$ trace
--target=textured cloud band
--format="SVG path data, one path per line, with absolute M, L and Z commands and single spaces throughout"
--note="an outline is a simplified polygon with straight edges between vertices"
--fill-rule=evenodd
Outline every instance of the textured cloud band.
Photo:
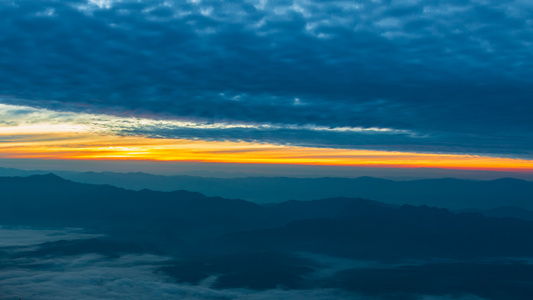
M 236 1 L 226 2 L 204 1 L 38 1 L 2 2 L 0 8 L 0 25 L 3 29 L 0 45 L 0 94 L 4 95 L 2 102 L 57 110 L 207 123 L 262 125 L 262 130 L 234 128 L 229 137 L 219 131 L 175 131 L 165 128 L 153 135 L 176 135 L 206 139 L 242 137 L 249 140 L 329 147 L 350 147 L 429 152 L 447 152 L 532 157 L 533 83 L 532 5 L 525 1 L 360 1 Z M 411 134 L 390 135 L 336 132 L 336 128 L 384 129 Z M 334 129 L 325 134 L 316 128 Z

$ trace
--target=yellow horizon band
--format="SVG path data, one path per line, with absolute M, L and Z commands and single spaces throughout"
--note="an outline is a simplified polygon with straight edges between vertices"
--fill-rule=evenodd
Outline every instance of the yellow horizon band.
M 42 133 L 0 132 L 0 137 L 3 141 L 0 145 L 0 158 L 16 158 L 86 160 L 135 160 L 224 163 L 284 164 L 337 166 L 412 168 L 424 167 L 433 168 L 533 172 L 533 160 L 481 156 L 477 155 L 443 154 L 364 150 L 304 147 L 243 142 L 191 140 L 183 139 L 163 139 L 132 136 L 124 136 L 102 135 L 88 132 L 50 132 Z

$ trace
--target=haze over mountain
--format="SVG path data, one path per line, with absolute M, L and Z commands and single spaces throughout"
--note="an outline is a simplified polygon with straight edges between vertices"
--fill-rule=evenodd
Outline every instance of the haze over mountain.
M 353 178 L 305 178 L 271 177 L 214 178 L 191 176 L 166 176 L 143 173 L 89 172 L 64 172 L 58 172 L 63 177 L 77 182 L 95 184 L 108 184 L 132 190 L 149 189 L 163 191 L 188 190 L 198 192 L 210 196 L 219 196 L 227 198 L 243 199 L 259 203 L 280 202 L 290 200 L 309 200 L 336 197 L 360 197 L 395 204 L 429 205 L 457 209 L 469 209 L 473 208 L 484 209 L 512 206 L 533 210 L 533 182 L 509 178 L 486 181 L 478 181 L 448 178 L 398 181 L 367 177 Z M 47 171 L 25 171 L 13 169 L 3 169 L 4 173 L 11 173 L 23 176 L 36 173 L 43 174 Z

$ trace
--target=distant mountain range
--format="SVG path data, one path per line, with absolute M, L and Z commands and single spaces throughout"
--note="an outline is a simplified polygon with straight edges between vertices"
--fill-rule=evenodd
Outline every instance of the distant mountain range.
M 266 249 L 273 245 L 300 243 L 316 250 L 324 245 L 331 250 L 336 244 L 340 247 L 337 251 L 349 251 L 350 247 L 345 241 L 356 242 L 359 249 L 363 240 L 370 245 L 381 245 L 391 247 L 391 242 L 400 241 L 407 248 L 401 251 L 414 253 L 409 243 L 438 243 L 451 243 L 448 247 L 468 243 L 478 251 L 487 251 L 488 242 L 491 246 L 489 252 L 507 248 L 533 253 L 533 248 L 515 247 L 513 241 L 522 243 L 533 234 L 533 223 L 516 219 L 488 218 L 476 213 L 455 214 L 445 209 L 439 209 L 426 206 L 394 205 L 365 199 L 340 197 L 310 201 L 292 201 L 262 205 L 246 201 L 204 196 L 200 193 L 184 191 L 163 192 L 147 190 L 133 191 L 106 185 L 82 184 L 63 179 L 52 174 L 23 177 L 0 177 L 0 189 L 2 193 L 0 204 L 0 218 L 2 224 L 19 225 L 86 227 L 108 232 L 121 232 L 121 236 L 132 234 L 152 239 L 156 237 L 162 238 L 166 244 L 185 243 L 232 234 L 223 244 L 227 246 L 236 241 L 244 245 Z M 513 236 L 509 236 L 504 232 L 513 232 Z M 315 241 L 302 241 L 310 238 Z M 216 249 L 225 249 L 219 245 Z
M 359 197 L 394 204 L 426 205 L 444 207 L 455 210 L 464 209 L 489 209 L 512 206 L 533 210 L 533 182 L 518 179 L 506 178 L 488 181 L 477 181 L 448 178 L 405 181 L 395 181 L 370 177 L 348 178 L 300 178 L 278 177 L 214 178 L 187 176 L 165 176 L 142 173 L 85 172 L 81 173 L 58 171 L 57 174 L 64 178 L 77 182 L 95 184 L 107 184 L 133 190 L 148 189 L 162 191 L 189 190 L 211 196 L 246 200 L 258 203 L 270 203 L 291 200 L 310 200 L 337 197 Z M 25 171 L 13 169 L 0 169 L 0 176 L 27 176 L 34 173 L 45 174 L 45 171 Z
M 514 218 L 491 218 L 475 212 L 453 213 L 446 209 L 426 206 L 396 205 L 359 198 L 338 197 L 311 201 L 290 201 L 260 205 L 249 201 L 205 196 L 199 193 L 186 191 L 165 192 L 148 190 L 133 191 L 108 185 L 77 183 L 51 174 L 22 177 L 0 177 L 0 224 L 10 226 L 29 226 L 33 228 L 82 227 L 104 237 L 81 240 L 48 242 L 24 251 L 0 251 L 4 264 L 0 264 L 0 271 L 6 271 L 19 260 L 74 256 L 86 253 L 98 253 L 111 259 L 126 254 L 160 254 L 174 259 L 156 266 L 156 270 L 181 283 L 198 284 L 211 277 L 215 288 L 282 289 L 341 289 L 363 295 L 384 297 L 379 299 L 416 299 L 420 293 L 431 295 L 474 295 L 487 299 L 529 299 L 533 291 L 533 266 L 527 262 L 533 254 L 533 222 Z M 374 266 L 358 267 L 344 264 L 342 269 L 318 276 L 319 272 L 328 268 L 321 257 L 358 261 L 374 262 Z M 479 182 L 481 188 L 491 184 L 522 187 L 530 183 L 513 180 Z M 371 178 L 360 178 L 353 181 L 379 185 L 397 183 Z M 478 183 L 453 180 L 443 180 L 436 183 L 455 183 L 458 188 Z M 416 188 L 421 182 L 428 184 L 424 191 L 431 191 L 433 181 L 409 182 Z M 35 267 L 52 268 L 44 263 Z M 415 282 L 424 282 L 422 287 Z

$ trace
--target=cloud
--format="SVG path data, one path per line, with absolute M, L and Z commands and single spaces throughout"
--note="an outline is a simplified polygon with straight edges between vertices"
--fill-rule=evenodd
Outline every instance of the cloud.
M 531 5 L 523 1 L 378 1 L 249 1 L 216 2 L 212 1 L 79 1 L 70 2 L 54 1 L 3 3 L 0 9 L 0 26 L 6 29 L 0 41 L 0 92 L 3 102 L 60 110 L 200 122 L 272 125 L 290 129 L 291 135 L 274 129 L 267 137 L 282 143 L 348 147 L 362 147 L 469 153 L 509 154 L 530 158 L 533 137 L 529 129 L 533 125 L 532 80 Z M 393 138 L 375 133 L 370 142 L 358 132 L 324 135 L 308 128 L 382 128 L 416 133 Z M 261 129 L 236 132 L 248 139 L 266 139 Z M 184 132 L 190 136 L 217 138 L 223 132 Z M 300 132 L 311 137 L 301 141 Z
M 196 285 L 177 282 L 158 270 L 163 266 L 169 266 L 176 262 L 175 258 L 145 253 L 124 253 L 114 256 L 108 256 L 92 253 L 65 255 L 62 251 L 50 252 L 44 255 L 31 251 L 40 247 L 42 242 L 53 242 L 60 238 L 84 240 L 91 237 L 72 229 L 45 230 L 33 228 L 3 228 L 0 231 L 1 236 L 11 235 L 10 244 L 3 243 L 0 250 L 0 299 L 79 299 L 83 300 L 98 299 L 126 299 L 182 298 L 203 300 L 220 299 L 314 299 L 318 300 L 347 299 L 375 300 L 388 299 L 386 295 L 422 300 L 484 300 L 474 295 L 463 295 L 464 289 L 453 290 L 457 286 L 452 284 L 449 289 L 453 296 L 446 295 L 442 289 L 448 285 L 441 285 L 447 280 L 457 279 L 442 270 L 450 272 L 489 272 L 488 278 L 501 271 L 513 274 L 500 284 L 508 291 L 513 289 L 512 282 L 526 274 L 515 274 L 517 269 L 527 272 L 529 265 L 494 262 L 494 265 L 484 264 L 434 264 L 423 262 L 406 265 L 386 264 L 377 262 L 355 261 L 309 253 L 301 254 L 303 259 L 311 259 L 315 261 L 314 266 L 322 265 L 323 269 L 318 269 L 307 279 L 317 283 L 315 289 L 274 289 L 256 290 L 237 288 L 216 289 L 211 286 L 218 280 L 216 275 L 210 276 Z M 346 275 L 362 273 L 367 278 L 372 278 L 376 273 L 383 274 L 383 278 L 375 281 L 370 280 L 369 286 L 380 285 L 379 280 L 384 280 L 385 284 L 382 288 L 382 293 L 375 293 L 370 286 L 370 294 L 360 295 L 335 288 L 327 288 L 329 279 L 339 277 L 341 285 L 350 284 Z M 386 280 L 397 280 L 396 274 L 406 272 L 402 277 L 407 287 L 398 286 Z M 436 295 L 426 295 L 415 292 L 407 292 L 415 285 L 419 291 L 433 291 Z M 231 266 L 221 255 L 223 268 L 229 268 L 231 277 Z M 421 287 L 413 278 L 424 278 Z M 519 296 L 524 289 L 512 292 Z M 354 288 L 358 284 L 351 284 L 347 290 Z M 468 276 L 459 280 L 474 280 Z M 440 284 L 431 284 L 432 280 L 438 280 Z M 399 294 L 391 294 L 397 289 Z M 483 282 L 483 277 L 477 281 Z
M 120 117 L 108 115 L 56 111 L 32 107 L 0 104 L 0 119 L 5 121 L 0 126 L 0 156 L 5 158 L 66 160 L 101 159 L 129 160 L 129 165 L 134 160 L 228 163 L 293 164 L 356 166 L 428 167 L 483 169 L 518 171 L 530 171 L 533 165 L 531 160 L 516 158 L 521 156 L 530 158 L 531 150 L 512 150 L 517 143 L 501 146 L 486 138 L 484 143 L 498 149 L 505 157 L 494 157 L 493 152 L 477 148 L 475 143 L 482 139 L 465 136 L 461 145 L 455 145 L 450 137 L 442 136 L 438 137 L 422 136 L 410 131 L 387 128 L 333 127 L 309 125 L 209 122 L 190 120 L 162 120 L 134 117 Z M 473 152 L 485 155 L 463 155 L 464 152 Z M 35 168 L 35 161 L 30 164 Z
M 0 274 L 0 299 L 11 299 L 15 298 L 30 299 L 37 298 L 46 300 L 77 299 L 85 300 L 96 299 L 110 299 L 125 298 L 129 299 L 182 298 L 203 300 L 222 299 L 250 299 L 254 300 L 271 299 L 305 299 L 322 300 L 345 299 L 382 299 L 374 296 L 360 296 L 334 289 L 287 290 L 277 289 L 258 291 L 243 289 L 214 289 L 209 286 L 211 282 L 207 280 L 198 285 L 192 285 L 174 282 L 169 278 L 157 273 L 155 269 L 165 261 L 164 257 L 149 255 L 124 255 L 116 259 L 110 259 L 94 254 L 87 254 L 79 256 L 57 257 L 37 259 L 33 261 L 17 261 L 23 267 L 4 269 Z M 483 300 L 474 296 L 453 297 L 441 296 L 427 296 L 420 299 L 427 300 L 446 300 L 450 299 L 471 300 Z M 32 265 L 38 266 L 32 269 Z
M 129 299 L 182 298 L 203 300 L 224 299 L 310 299 L 324 300 L 336 299 L 340 296 L 346 296 L 346 293 L 334 289 L 312 290 L 285 290 L 277 289 L 262 291 L 258 291 L 243 289 L 227 289 L 219 290 L 211 288 L 209 279 L 199 285 L 195 285 L 176 283 L 170 278 L 157 273 L 156 269 L 167 261 L 167 257 L 146 254 L 134 255 L 123 255 L 114 259 L 110 259 L 104 256 L 95 254 L 86 254 L 75 256 L 68 256 L 28 258 L 22 258 L 9 262 L 10 266 L 4 267 L 5 261 L 0 261 L 2 270 L 0 274 L 0 299 L 11 299 L 15 298 L 30 299 L 81 299 L 85 300 L 94 299 L 110 299 L 125 298 Z
M 84 233 L 82 229 L 71 228 L 64 230 L 37 230 L 29 228 L 17 228 L 0 226 L 0 247 L 16 247 L 33 245 L 51 241 L 81 239 L 99 237 L 102 235 L 94 234 Z

